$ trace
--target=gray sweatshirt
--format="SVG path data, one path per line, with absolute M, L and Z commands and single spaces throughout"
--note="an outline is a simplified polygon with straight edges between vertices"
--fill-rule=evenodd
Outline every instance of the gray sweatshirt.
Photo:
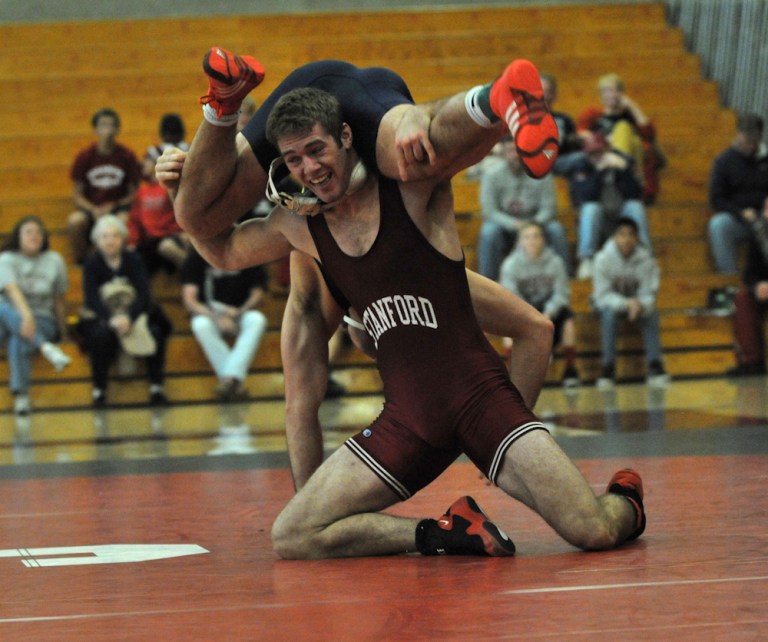
M 500 281 L 501 285 L 550 317 L 555 317 L 562 309 L 570 304 L 570 286 L 564 262 L 551 248 L 545 247 L 538 258 L 530 259 L 519 246 L 502 261 L 500 272 Z
M 593 272 L 593 299 L 596 307 L 610 309 L 621 312 L 627 311 L 629 299 L 638 298 L 643 308 L 643 313 L 647 314 L 655 308 L 660 281 L 660 272 L 656 261 L 650 252 L 643 245 L 638 245 L 629 257 L 624 257 L 613 239 L 609 239 L 595 257 Z
M 556 190 L 552 174 L 540 179 L 534 179 L 523 173 L 514 175 L 506 162 L 494 167 L 482 175 L 480 186 L 480 201 L 483 219 L 497 224 L 509 232 L 515 232 L 522 223 L 532 220 L 544 226 L 556 217 Z M 506 211 L 511 202 L 519 202 L 522 206 L 522 214 L 517 218 Z

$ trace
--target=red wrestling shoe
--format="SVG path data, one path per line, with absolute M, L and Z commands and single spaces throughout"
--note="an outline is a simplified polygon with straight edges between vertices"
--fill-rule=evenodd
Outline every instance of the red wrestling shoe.
M 203 61 L 203 69 L 209 79 L 209 92 L 200 98 L 201 105 L 210 104 L 216 111 L 218 117 L 236 113 L 240 107 L 243 98 L 262 82 L 265 72 L 263 66 L 253 57 L 235 55 L 220 47 L 213 47 L 205 55 Z
M 644 511 L 643 499 L 644 495 L 641 477 L 637 471 L 630 469 L 624 469 L 615 473 L 609 482 L 607 492 L 620 495 L 626 498 L 632 505 L 635 510 L 636 516 L 636 526 L 635 531 L 626 539 L 633 540 L 640 536 L 644 531 L 646 524 L 646 519 Z
M 535 178 L 541 178 L 550 171 L 557 157 L 559 149 L 559 135 L 557 126 L 543 98 L 543 90 L 538 69 L 529 60 L 520 59 L 512 62 L 506 69 L 500 78 L 495 81 L 490 91 L 490 105 L 496 115 L 503 119 L 514 139 L 521 162 L 527 174 Z
M 437 520 L 427 519 L 421 521 L 417 528 L 417 548 L 424 555 L 468 555 L 491 556 L 512 556 L 515 552 L 515 546 L 509 537 L 484 514 L 472 497 L 465 496 L 453 503 L 442 517 Z

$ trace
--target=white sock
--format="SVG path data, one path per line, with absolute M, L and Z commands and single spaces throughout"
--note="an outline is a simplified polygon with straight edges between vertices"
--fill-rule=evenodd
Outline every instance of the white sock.
M 40 345 L 40 350 L 43 355 L 54 367 L 59 372 L 71 363 L 71 359 L 56 345 L 50 342 L 45 342 Z
M 226 115 L 218 116 L 215 108 L 209 104 L 205 104 L 203 107 L 203 113 L 205 120 L 214 125 L 224 127 L 236 125 L 239 118 L 240 110 L 238 109 L 235 113 Z

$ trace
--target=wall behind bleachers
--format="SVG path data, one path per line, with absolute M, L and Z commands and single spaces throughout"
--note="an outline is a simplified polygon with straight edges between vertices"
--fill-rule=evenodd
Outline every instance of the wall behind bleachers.
M 92 0 L 88 2 L 70 2 L 59 0 L 40 0 L 36 2 L 21 0 L 2 0 L 0 4 L 0 23 L 13 22 L 33 22 L 67 20 L 129 19 L 185 16 L 275 14 L 309 12 L 316 13 L 320 12 L 412 8 L 422 10 L 428 7 L 440 8 L 445 7 L 520 6 L 586 4 L 583 0 L 485 0 L 478 2 L 471 0 L 362 0 L 284 0 L 280 3 L 269 0 L 149 0 Z M 592 0 L 589 4 L 642 4 L 644 0 Z

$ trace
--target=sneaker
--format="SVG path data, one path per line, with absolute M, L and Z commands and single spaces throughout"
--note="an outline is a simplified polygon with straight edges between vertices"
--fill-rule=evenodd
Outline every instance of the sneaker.
M 155 384 L 151 384 L 149 392 L 150 392 L 149 403 L 152 406 L 163 406 L 168 405 L 168 400 L 161 385 Z
M 579 263 L 576 276 L 577 280 L 587 280 L 592 278 L 593 272 L 593 266 L 591 258 L 583 258 Z
M 28 415 L 31 410 L 31 405 L 30 400 L 28 395 L 24 394 L 19 394 L 15 396 L 14 405 L 14 413 L 21 416 Z
M 341 384 L 331 377 L 329 376 L 325 395 L 325 399 L 329 399 L 336 398 L 343 396 L 347 393 L 346 387 Z
M 220 47 L 213 47 L 205 55 L 203 61 L 203 70 L 209 78 L 209 92 L 200 98 L 201 104 L 210 104 L 216 111 L 218 117 L 234 114 L 239 110 L 243 98 L 263 81 L 265 73 L 264 67 L 255 58 L 248 56 L 237 56 Z
M 105 407 L 107 403 L 106 394 L 105 390 L 98 388 L 94 388 L 92 391 L 92 405 L 96 408 L 101 408 Z
M 234 378 L 222 380 L 216 387 L 216 396 L 221 402 L 244 401 L 249 398 L 249 393 L 240 380 Z
M 45 342 L 40 346 L 40 350 L 43 356 L 53 365 L 58 373 L 71 363 L 71 358 L 56 345 L 49 342 Z
M 515 547 L 511 539 L 484 514 L 472 497 L 465 496 L 453 503 L 442 517 L 437 520 L 422 520 L 417 529 L 417 543 L 419 551 L 425 555 L 469 555 L 492 556 L 512 556 L 515 552 Z
M 666 372 L 660 361 L 655 360 L 649 363 L 646 381 L 647 385 L 657 387 L 666 387 L 670 382 L 671 378 Z
M 615 366 L 611 364 L 603 366 L 601 373 L 596 382 L 596 387 L 600 390 L 607 391 L 612 390 L 615 386 Z
M 563 373 L 562 381 L 562 385 L 566 388 L 577 388 L 580 384 L 579 374 L 577 370 L 574 366 L 567 366 Z
M 632 469 L 624 469 L 615 473 L 609 482 L 606 492 L 620 495 L 626 498 L 632 505 L 635 510 L 636 518 L 636 527 L 632 534 L 626 539 L 630 540 L 635 539 L 643 533 L 646 525 L 646 519 L 643 502 L 644 494 L 643 489 L 642 480 L 638 472 Z
M 519 59 L 512 62 L 494 83 L 490 93 L 490 104 L 494 113 L 504 120 L 514 138 L 520 160 L 527 174 L 535 178 L 540 178 L 549 173 L 558 155 L 559 132 L 556 124 L 543 97 L 543 90 L 538 69 L 529 60 Z
M 764 375 L 766 374 L 766 368 L 764 363 L 743 363 L 731 368 L 726 371 L 726 376 L 731 377 L 753 376 Z

